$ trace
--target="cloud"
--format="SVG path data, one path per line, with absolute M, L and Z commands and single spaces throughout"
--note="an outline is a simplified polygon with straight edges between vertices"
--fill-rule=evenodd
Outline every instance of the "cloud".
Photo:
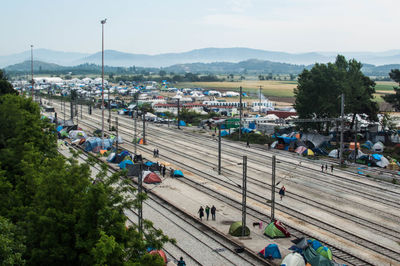
M 227 0 L 226 2 L 227 8 L 233 12 L 239 13 L 243 13 L 244 12 L 248 9 L 254 6 L 252 0 Z

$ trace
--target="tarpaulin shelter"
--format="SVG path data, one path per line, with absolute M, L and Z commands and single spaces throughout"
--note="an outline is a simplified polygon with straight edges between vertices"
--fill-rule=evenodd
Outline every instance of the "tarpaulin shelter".
M 102 140 L 102 139 L 95 137 L 90 137 L 86 140 L 85 145 L 85 150 L 86 152 L 93 151 L 97 151 L 97 153 L 100 149 L 98 148 L 102 148 L 107 149 L 111 147 L 113 143 L 110 139 L 104 139 L 104 142 Z M 102 146 L 102 143 L 104 143 L 104 144 Z
M 111 162 L 118 163 L 119 163 L 123 161 L 125 157 L 126 159 L 127 155 L 129 158 L 130 154 L 128 151 L 125 150 L 123 151 L 117 155 L 116 155 L 114 160 Z
M 229 234 L 233 236 L 242 236 L 242 223 L 239 221 L 232 223 L 229 229 Z M 250 234 L 250 230 L 246 225 L 245 232 L 245 236 L 249 236 Z
M 281 263 L 281 266 L 305 266 L 305 262 L 302 256 L 298 253 L 291 253 L 286 256 L 285 257 Z
M 279 248 L 277 244 L 269 244 L 268 246 L 261 250 L 258 254 L 262 256 L 263 258 L 276 259 L 281 259 L 282 257 Z
M 229 132 L 225 130 L 222 130 L 221 133 L 222 138 L 223 137 L 229 135 Z
M 155 162 L 148 161 L 144 163 L 144 165 L 149 166 L 153 165 L 154 163 Z
M 184 175 L 181 170 L 174 170 L 173 175 L 175 177 L 184 177 Z
M 290 234 L 280 221 L 276 221 L 272 222 L 265 228 L 264 233 L 267 236 L 271 238 L 281 238 L 290 237 Z
M 141 165 L 138 163 L 134 163 L 136 164 L 127 164 L 126 167 L 127 171 L 128 169 L 127 176 L 134 176 L 138 177 L 141 170 Z
M 186 126 L 186 123 L 182 120 L 179 121 L 179 126 Z
M 383 155 L 380 160 L 376 162 L 376 165 L 382 168 L 387 167 L 390 163 Z
M 297 247 L 301 249 L 305 249 L 309 245 L 305 237 L 300 237 L 302 238 L 298 238 L 291 241 L 291 242 L 295 244 L 296 246 Z
M 325 141 L 329 141 L 330 139 L 330 137 L 328 136 L 324 136 L 319 134 L 311 133 L 303 133 L 302 137 L 301 135 L 301 140 L 305 143 L 309 145 L 311 145 L 307 147 L 310 148 L 318 147 L 324 143 Z
M 248 128 L 243 127 L 242 129 L 242 133 L 251 133 L 253 130 L 254 129 Z
M 148 173 L 145 177 L 144 176 L 143 182 L 149 184 L 161 183 L 162 181 L 160 177 L 155 173 L 153 172 Z
M 313 148 L 312 150 L 315 154 L 322 155 L 328 155 L 328 153 L 324 150 L 320 148 Z
M 297 138 L 295 137 L 290 137 L 278 136 L 277 139 L 279 142 L 279 143 L 286 144 L 290 144 L 292 142 L 297 141 Z
M 126 160 L 122 161 L 120 164 L 119 162 L 119 166 L 121 169 L 125 169 L 127 164 L 133 165 L 134 163 L 130 160 Z

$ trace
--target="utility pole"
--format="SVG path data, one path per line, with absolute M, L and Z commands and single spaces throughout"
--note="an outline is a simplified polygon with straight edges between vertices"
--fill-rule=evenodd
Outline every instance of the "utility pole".
M 340 157 L 339 155 L 340 162 L 340 166 L 343 166 L 343 142 L 344 124 L 344 103 L 345 97 L 343 92 L 341 95 L 341 125 L 340 142 Z
M 81 121 L 83 119 L 82 116 L 83 112 L 82 111 L 82 99 L 80 102 L 80 109 Z
M 218 145 L 218 174 L 221 175 L 221 124 L 219 124 L 219 130 Z
M 33 71 L 33 45 L 29 46 L 31 47 L 31 87 L 32 85 L 31 91 L 31 95 L 33 101 L 34 99 L 34 86 Z
M 112 128 L 111 117 L 111 103 L 110 92 L 110 88 L 108 88 L 108 102 L 107 100 L 108 105 L 108 109 L 109 117 L 108 119 L 109 127 L 110 132 Z
M 354 163 L 356 163 L 358 153 L 357 140 L 357 133 L 358 127 L 357 129 L 358 124 L 357 115 L 355 118 L 355 131 L 354 129 L 355 133 L 355 150 Z
M 138 214 L 138 221 L 139 233 L 142 234 L 143 230 L 143 214 L 142 210 L 143 206 L 142 202 L 142 198 L 140 194 L 142 193 L 142 166 L 143 166 L 142 162 L 138 162 L 140 163 L 138 181 L 138 193 L 140 201 L 139 203 Z
M 240 85 L 240 103 L 239 110 L 240 114 L 239 129 L 239 140 L 241 140 L 241 135 L 242 131 L 241 133 L 242 127 L 242 88 Z
M 102 28 L 102 102 L 101 106 L 102 110 L 102 147 L 104 150 L 104 24 L 105 24 L 107 19 L 103 19 L 105 20 L 101 20 Z
M 118 142 L 119 135 L 118 128 L 118 117 L 115 117 L 116 131 L 116 154 L 118 154 L 118 148 L 119 142 L 118 144 L 119 140 Z
M 260 84 L 259 89 L 259 113 L 261 117 L 261 103 L 262 105 L 261 100 L 261 95 L 262 87 Z
M 145 111 L 143 111 L 143 144 L 146 144 L 146 140 L 145 127 Z
M 247 189 L 247 156 L 243 156 L 243 175 L 242 194 L 242 236 L 245 236 L 246 234 L 246 207 Z
M 274 154 L 272 157 L 272 177 L 271 194 L 271 222 L 274 222 L 275 220 L 275 186 L 276 188 L 275 180 L 276 174 L 275 176 L 276 170 L 276 157 Z
M 177 99 L 177 115 L 178 125 L 178 129 L 180 129 L 180 115 L 179 117 L 180 111 L 180 99 Z
M 138 114 L 137 105 L 135 108 L 135 112 L 134 127 L 134 152 L 136 156 L 137 154 L 137 122 Z

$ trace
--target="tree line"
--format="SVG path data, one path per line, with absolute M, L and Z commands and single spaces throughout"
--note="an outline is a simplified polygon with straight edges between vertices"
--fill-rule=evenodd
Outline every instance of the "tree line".
M 108 166 L 103 163 L 98 164 L 101 169 L 94 178 L 91 173 L 90 166 L 98 163 L 94 160 L 79 164 L 73 157 L 67 159 L 59 154 L 57 148 L 57 136 L 54 124 L 50 124 L 47 119 L 42 119 L 38 105 L 29 98 L 18 96 L 1 70 L 0 72 L 0 228 L 0 260 L 2 265 L 165 265 L 161 257 L 149 255 L 146 249 L 150 247 L 160 249 L 165 242 L 174 242 L 159 230 L 153 229 L 151 221 L 145 220 L 142 234 L 135 225 L 128 225 L 124 210 L 139 208 L 142 200 L 147 199 L 146 194 L 137 194 L 129 179 L 125 178 L 125 173 L 118 173 L 108 176 L 107 172 Z

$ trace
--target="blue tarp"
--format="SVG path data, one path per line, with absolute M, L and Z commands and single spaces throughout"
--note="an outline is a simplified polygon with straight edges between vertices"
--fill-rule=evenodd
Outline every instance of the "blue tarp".
M 174 170 L 173 176 L 176 177 L 184 177 L 184 176 L 181 170 Z
M 186 123 L 182 120 L 179 121 L 179 126 L 186 126 Z
M 294 141 L 298 140 L 297 139 L 296 137 L 285 137 L 279 136 L 276 138 L 279 138 L 283 140 L 285 142 L 283 143 L 289 144 Z
M 126 165 L 129 165 L 127 164 L 131 165 L 135 164 L 130 160 L 126 160 L 122 161 L 119 165 L 119 166 L 121 169 L 125 169 L 126 167 Z
M 250 130 L 251 129 L 255 129 L 256 128 L 256 124 L 254 122 L 250 122 L 249 125 Z
M 364 175 L 364 173 L 360 171 L 356 172 L 361 175 Z
M 112 146 L 113 142 L 112 140 L 108 139 L 104 139 L 104 145 L 102 145 L 102 140 L 101 138 L 91 137 L 87 139 L 85 143 L 85 150 L 86 152 L 93 151 L 96 147 L 100 147 L 104 146 L 104 149 L 108 149 Z
M 229 132 L 225 130 L 222 130 L 221 133 L 222 138 L 223 137 L 229 135 Z
M 150 166 L 154 164 L 153 162 L 149 161 L 148 161 L 144 163 L 146 166 Z
M 372 154 L 372 157 L 376 160 L 380 161 L 382 157 L 382 155 L 378 154 Z
M 59 133 L 63 128 L 60 124 L 56 129 Z
M 265 258 L 281 259 L 282 257 L 277 244 L 269 244 L 265 249 L 258 253 L 260 254 Z
M 242 128 L 242 133 L 249 133 L 253 131 L 253 129 L 247 128 Z

